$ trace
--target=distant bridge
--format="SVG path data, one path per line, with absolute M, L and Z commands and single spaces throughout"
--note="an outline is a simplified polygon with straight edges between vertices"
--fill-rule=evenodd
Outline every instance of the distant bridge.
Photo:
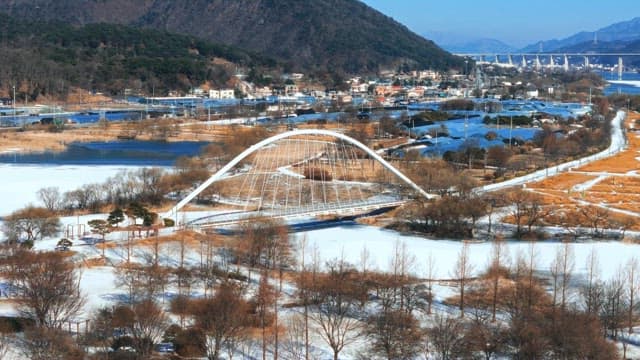
M 484 53 L 459 53 L 458 56 L 472 58 L 481 62 L 487 62 L 498 65 L 525 68 L 531 67 L 537 69 L 541 69 L 544 67 L 559 67 L 567 71 L 571 68 L 570 58 L 580 58 L 581 67 L 587 69 L 592 66 L 592 60 L 603 57 L 618 57 L 617 64 L 618 80 L 622 80 L 622 76 L 624 69 L 624 63 L 623 58 L 640 56 L 640 53 L 620 52 L 601 53 L 593 52 L 550 52 L 546 53 L 540 52 L 536 53 L 522 52 L 488 52 Z M 543 64 L 545 58 L 547 62 Z
M 482 56 L 484 57 L 507 56 L 521 57 L 523 56 L 527 57 L 544 56 L 555 56 L 557 57 L 562 56 L 589 57 L 612 56 L 640 56 L 640 53 L 619 52 L 607 53 L 585 52 L 537 52 L 533 53 L 529 52 L 484 52 L 480 53 L 456 53 L 455 55 L 463 57 L 467 57 L 478 58 Z
M 304 129 L 281 133 L 261 141 L 242 152 L 174 206 L 163 217 L 179 220 L 178 214 L 183 207 L 216 183 L 224 183 L 225 188 L 236 195 L 228 204 L 240 205 L 238 210 L 204 217 L 187 222 L 202 227 L 224 226 L 240 222 L 249 217 L 289 218 L 328 215 L 356 215 L 379 209 L 398 206 L 406 201 L 399 194 L 383 190 L 386 186 L 380 183 L 372 183 L 369 179 L 377 176 L 377 168 L 390 173 L 404 185 L 426 198 L 433 198 L 437 195 L 429 194 L 367 146 L 348 136 L 337 132 L 320 129 Z

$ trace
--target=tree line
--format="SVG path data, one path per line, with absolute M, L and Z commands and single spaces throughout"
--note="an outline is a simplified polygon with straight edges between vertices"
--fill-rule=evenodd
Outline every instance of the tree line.
M 214 63 L 212 58 L 221 58 L 258 69 L 268 69 L 277 66 L 276 62 L 266 57 L 225 45 L 215 44 L 193 37 L 152 30 L 109 24 L 89 24 L 77 27 L 61 22 L 32 21 L 13 18 L 5 14 L 0 19 L 1 50 L 5 55 L 0 62 L 0 88 L 6 89 L 6 94 L 15 85 L 17 98 L 35 101 L 42 95 L 65 98 L 72 86 L 108 93 L 112 95 L 122 95 L 123 89 L 128 88 L 151 94 L 152 90 L 160 94 L 177 89 L 187 91 L 206 82 L 222 86 L 230 79 L 236 69 Z
M 268 359 L 309 359 L 321 356 L 311 335 L 316 333 L 335 359 L 355 345 L 363 359 L 413 359 L 425 356 L 440 359 L 483 358 L 561 358 L 614 359 L 619 357 L 613 341 L 619 341 L 626 352 L 626 335 L 633 333 L 638 320 L 639 261 L 633 258 L 608 280 L 600 273 L 597 253 L 591 252 L 585 263 L 586 274 L 578 281 L 572 244 L 559 242 L 549 267 L 541 265 L 535 242 L 530 242 L 527 251 L 509 254 L 501 237 L 494 239 L 485 269 L 476 269 L 471 258 L 472 247 L 465 242 L 450 267 L 448 280 L 437 276 L 434 257 L 416 258 L 403 243 L 397 243 L 389 259 L 389 270 L 383 273 L 370 268 L 370 254 L 364 249 L 359 263 L 351 264 L 342 257 L 323 262 L 303 241 L 297 254 L 283 224 L 258 218 L 241 226 L 236 242 L 223 245 L 212 236 L 200 237 L 201 264 L 187 259 L 188 234 L 182 233 L 171 242 L 156 241 L 133 257 L 131 242 L 120 244 L 121 263 L 116 266 L 116 283 L 128 295 L 114 306 L 97 309 L 81 332 L 68 331 L 67 324 L 77 318 L 87 296 L 79 291 L 80 270 L 64 253 L 35 252 L 12 246 L 3 246 L 0 266 L 17 303 L 26 332 L 18 347 L 32 359 L 152 359 L 155 343 L 172 342 L 179 357 L 232 358 L 237 355 Z M 444 286 L 451 289 L 447 298 L 438 298 Z M 422 278 L 416 274 L 419 265 L 424 269 Z M 86 347 L 95 349 L 92 355 L 85 354 Z M 6 348 L 8 339 L 5 335 L 0 343 Z M 355 344 L 364 342 L 369 345 L 363 348 Z

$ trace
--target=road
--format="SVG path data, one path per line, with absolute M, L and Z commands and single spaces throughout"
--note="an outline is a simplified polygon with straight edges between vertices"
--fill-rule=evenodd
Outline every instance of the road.
M 626 145 L 626 140 L 622 128 L 626 114 L 624 111 L 618 111 L 615 118 L 611 122 L 612 127 L 611 132 L 611 142 L 608 148 L 600 152 L 583 158 L 568 162 L 544 169 L 519 177 L 514 178 L 506 181 L 491 184 L 476 188 L 475 192 L 480 193 L 491 192 L 505 189 L 511 187 L 522 185 L 528 183 L 542 180 L 548 177 L 551 177 L 575 167 L 586 165 L 586 164 L 609 157 L 625 149 Z

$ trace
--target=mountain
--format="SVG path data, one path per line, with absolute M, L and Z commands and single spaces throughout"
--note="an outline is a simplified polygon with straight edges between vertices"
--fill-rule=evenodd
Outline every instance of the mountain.
M 190 36 L 169 33 L 164 31 L 148 30 L 112 24 L 90 24 L 83 26 L 74 26 L 64 23 L 15 19 L 4 14 L 0 14 L 0 79 L 0 90 L 9 89 L 18 82 L 17 91 L 18 98 L 29 98 L 32 102 L 40 96 L 63 97 L 74 87 L 121 95 L 124 88 L 144 91 L 148 93 L 165 94 L 168 89 L 186 91 L 193 87 L 208 83 L 213 86 L 224 86 L 233 81 L 237 63 L 264 70 L 272 69 L 277 65 L 274 60 L 229 46 L 216 44 Z
M 444 49 L 452 53 L 462 54 L 485 53 L 507 53 L 515 51 L 515 48 L 505 43 L 495 39 L 478 39 L 459 43 L 446 43 L 440 44 Z
M 410 31 L 404 26 L 357 0 L 315 0 L 311 1 L 291 0 L 201 0 L 178 1 L 170 0 L 0 0 L 0 7 L 13 16 L 32 19 L 58 20 L 77 25 L 102 22 L 121 24 L 191 35 L 218 43 L 231 45 L 266 55 L 287 64 L 285 70 L 352 73 L 375 72 L 383 68 L 403 66 L 444 70 L 453 67 L 462 68 L 463 60 L 448 53 L 429 41 Z
M 516 50 L 515 48 L 497 39 L 483 38 L 475 38 L 463 35 L 448 32 L 430 31 L 423 34 L 424 37 L 430 39 L 447 51 L 454 53 L 464 54 L 479 53 L 508 53 Z
M 541 48 L 543 52 L 555 51 L 562 48 L 569 48 L 575 45 L 590 43 L 596 45 L 601 42 L 609 43 L 618 42 L 629 42 L 640 39 L 640 16 L 631 20 L 617 23 L 591 32 L 583 31 L 566 38 L 558 40 L 556 39 L 538 42 L 530 45 L 520 50 L 522 52 L 539 52 Z

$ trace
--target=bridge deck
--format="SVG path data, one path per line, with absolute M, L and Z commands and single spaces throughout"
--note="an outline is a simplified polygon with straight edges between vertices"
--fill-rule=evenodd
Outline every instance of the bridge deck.
M 328 215 L 357 215 L 384 208 L 396 207 L 403 204 L 408 200 L 392 200 L 386 199 L 377 201 L 363 201 L 338 204 L 323 204 L 320 206 L 314 205 L 285 209 L 272 209 L 256 211 L 240 211 L 214 215 L 200 218 L 189 222 L 187 226 L 196 226 L 202 228 L 219 227 L 237 224 L 250 218 L 266 217 L 283 219 L 287 219 Z

